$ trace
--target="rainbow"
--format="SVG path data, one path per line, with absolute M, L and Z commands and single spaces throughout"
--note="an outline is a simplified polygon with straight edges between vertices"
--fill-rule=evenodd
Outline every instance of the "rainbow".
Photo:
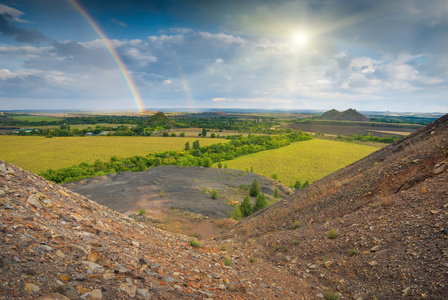
M 110 41 L 101 29 L 88 14 L 86 10 L 82 7 L 80 5 L 76 0 L 70 0 L 71 3 L 78 11 L 87 21 L 98 35 L 99 36 L 111 55 L 117 65 L 125 80 L 131 92 L 140 113 L 144 113 L 145 111 L 142 100 L 140 96 L 136 86 L 134 82 L 130 76 L 129 72 Z

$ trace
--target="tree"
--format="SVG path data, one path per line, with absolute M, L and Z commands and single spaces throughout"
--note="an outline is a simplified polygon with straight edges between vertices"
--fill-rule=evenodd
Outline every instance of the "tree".
M 193 142 L 193 149 L 197 150 L 198 149 L 200 148 L 199 140 L 197 140 Z
M 180 132 L 180 137 L 185 137 L 185 133 L 184 132 Z
M 274 198 L 278 198 L 279 196 L 279 192 L 277 188 L 275 188 L 273 196 Z
M 297 180 L 294 185 L 294 188 L 299 189 L 303 188 L 302 187 L 302 183 L 298 180 Z
M 257 196 L 255 200 L 255 204 L 253 208 L 254 213 L 255 212 L 264 208 L 268 205 L 267 204 L 266 198 L 264 193 L 262 193 Z
M 163 132 L 162 136 L 164 137 L 168 137 L 169 136 L 168 132 Z
M 206 167 L 211 167 L 213 163 L 210 157 L 205 157 L 203 161 L 203 166 Z
M 241 213 L 243 217 L 247 217 L 247 216 L 251 215 L 253 210 L 252 205 L 250 202 L 250 197 L 248 196 L 246 196 L 241 204 L 240 209 Z
M 207 133 L 206 128 L 203 128 L 202 131 L 202 136 L 205 137 Z
M 222 167 L 222 163 L 220 161 L 218 164 L 218 168 L 221 169 Z
M 190 145 L 188 140 L 185 144 L 185 149 L 186 151 L 190 150 Z
M 260 193 L 260 186 L 256 177 L 250 187 L 249 194 L 250 196 L 255 197 L 259 195 Z
M 175 133 L 171 133 L 171 137 L 176 137 L 176 134 Z
M 216 137 L 215 133 L 211 133 L 211 137 L 210 135 L 211 138 L 216 138 Z
M 307 180 L 306 180 L 302 187 L 303 188 L 304 188 L 310 185 L 309 181 Z

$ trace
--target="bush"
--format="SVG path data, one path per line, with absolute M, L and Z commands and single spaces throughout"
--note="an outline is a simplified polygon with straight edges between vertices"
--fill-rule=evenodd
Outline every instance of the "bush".
M 190 245 L 195 248 L 199 248 L 200 247 L 200 243 L 195 239 L 191 239 L 190 241 Z
M 185 133 L 184 132 L 180 132 L 180 137 L 185 137 Z
M 246 217 L 252 214 L 253 210 L 252 204 L 250 202 L 250 197 L 248 196 L 246 196 L 241 204 L 241 206 L 239 207 L 241 211 L 241 215 L 244 217 Z
M 222 167 L 222 163 L 220 161 L 218 164 L 218 168 L 221 169 Z
M 168 137 L 169 136 L 168 132 L 163 132 L 162 136 L 164 137 Z
M 306 180 L 302 187 L 303 188 L 304 188 L 310 185 L 309 181 L 307 180 Z
M 243 217 L 239 206 L 234 206 L 234 207 L 233 211 L 229 213 L 229 217 L 237 221 L 240 221 L 242 218 Z
M 176 137 L 176 134 L 175 133 L 171 133 L 171 137 Z
M 218 192 L 216 190 L 212 189 L 211 194 L 211 198 L 213 199 L 217 199 L 218 195 Z
M 249 187 L 245 184 L 241 184 L 240 187 L 240 189 L 248 191 L 246 190 L 249 190 Z
M 296 221 L 294 224 L 294 228 L 297 229 L 301 227 L 301 222 L 300 221 Z
M 212 138 L 216 138 L 216 137 L 215 133 L 211 133 L 210 137 Z
M 255 197 L 259 195 L 260 193 L 260 187 L 257 178 L 256 177 L 250 187 L 249 194 L 250 196 Z
M 338 231 L 335 229 L 331 229 L 328 233 L 328 238 L 333 239 L 337 237 L 338 237 Z
M 360 254 L 362 252 L 357 248 L 352 248 L 354 249 L 349 249 L 348 252 L 351 256 L 355 256 Z
M 226 257 L 224 263 L 225 266 L 230 266 L 231 264 L 231 259 L 228 257 Z
M 274 198 L 278 198 L 279 196 L 279 192 L 277 188 L 275 188 L 273 196 Z
M 274 173 L 274 174 L 271 175 L 271 176 L 274 180 L 278 180 L 278 175 Z
M 140 209 L 139 214 L 140 215 L 144 215 L 146 213 L 145 209 Z
M 324 294 L 324 298 L 327 300 L 337 300 L 339 297 L 339 293 L 334 291 L 330 289 L 331 290 L 326 291 Z
M 294 188 L 297 189 L 301 189 L 302 187 L 302 183 L 298 180 L 297 180 L 294 185 Z

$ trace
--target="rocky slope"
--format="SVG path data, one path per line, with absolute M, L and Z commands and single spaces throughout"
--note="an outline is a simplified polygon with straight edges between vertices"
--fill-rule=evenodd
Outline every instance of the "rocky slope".
M 191 246 L 189 237 L 165 232 L 138 222 L 86 198 L 3 161 L 0 162 L 0 299 L 224 299 L 301 298 L 306 299 L 318 293 L 284 270 L 262 259 L 252 260 L 244 244 L 234 243 L 230 240 L 202 242 L 199 248 Z
M 371 154 L 365 158 L 316 182 L 311 186 L 237 224 L 235 228 L 222 236 L 236 238 L 242 241 L 250 240 L 252 249 L 257 251 L 261 257 L 283 266 L 307 281 L 310 285 L 331 288 L 356 299 L 386 299 L 413 298 L 446 299 L 448 294 L 448 171 L 448 116 L 444 116 L 396 143 Z

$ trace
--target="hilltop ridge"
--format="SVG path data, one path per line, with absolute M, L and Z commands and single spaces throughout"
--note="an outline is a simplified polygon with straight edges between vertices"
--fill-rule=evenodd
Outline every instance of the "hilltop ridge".
M 358 112 L 354 109 L 348 109 L 348 110 L 341 112 L 335 109 L 333 109 L 324 113 L 319 119 L 325 120 L 329 120 L 360 121 L 369 121 L 369 118 Z

